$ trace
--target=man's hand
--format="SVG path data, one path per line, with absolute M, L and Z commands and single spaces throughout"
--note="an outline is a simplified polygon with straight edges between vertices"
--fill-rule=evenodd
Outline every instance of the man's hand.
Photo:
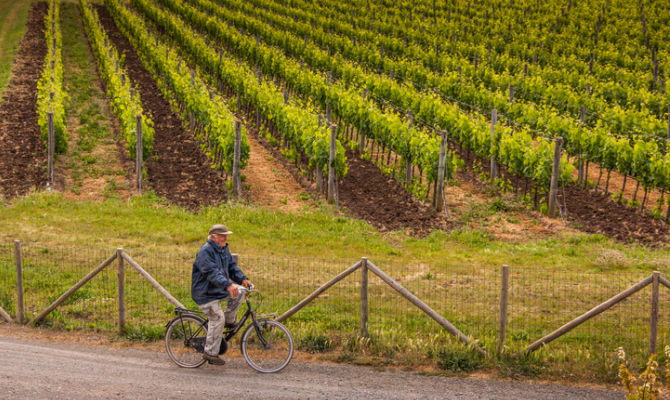
M 245 279 L 242 281 L 242 285 L 247 288 L 249 288 L 253 285 L 252 284 L 249 280 Z
M 237 298 L 238 294 L 239 296 L 239 291 L 236 285 L 232 284 L 227 287 L 227 290 L 232 298 Z

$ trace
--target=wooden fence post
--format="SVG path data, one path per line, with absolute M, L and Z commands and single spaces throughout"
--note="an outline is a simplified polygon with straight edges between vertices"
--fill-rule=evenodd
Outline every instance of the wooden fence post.
M 361 302 L 361 318 L 360 323 L 361 333 L 361 337 L 368 337 L 368 279 L 367 262 L 367 258 L 363 257 L 361 261 L 361 286 L 360 290 Z
M 233 171 L 233 180 L 232 184 L 234 193 L 238 200 L 241 198 L 241 188 L 240 165 L 241 141 L 241 122 L 237 119 L 235 122 L 235 139 L 234 148 Z
M 336 153 L 337 126 L 332 124 L 331 128 L 330 149 L 328 175 L 328 186 L 327 201 L 330 203 L 336 203 L 335 188 L 336 183 L 335 178 L 335 168 L 334 168 Z
M 137 113 L 136 118 L 136 122 L 137 126 L 136 131 L 136 170 L 137 178 L 136 176 L 138 194 L 141 195 L 142 193 L 143 162 L 142 141 L 142 115 Z
M 497 109 L 493 109 L 491 117 L 491 148 L 493 149 L 495 138 L 495 126 L 497 122 Z M 491 154 L 490 159 L 490 178 L 492 183 L 497 177 L 497 163 L 493 154 Z
M 650 340 L 649 355 L 656 354 L 657 352 L 657 337 L 658 325 L 659 303 L 659 283 L 660 271 L 654 271 L 652 275 L 652 290 L 651 305 L 650 328 Z
M 125 321 L 125 303 L 124 268 L 122 255 L 123 249 L 118 247 L 116 255 L 118 263 L 117 279 L 118 281 L 118 323 L 119 334 L 123 335 L 124 331 Z
M 502 279 L 500 301 L 500 309 L 499 332 L 499 340 L 498 345 L 496 351 L 498 355 L 501 354 L 506 336 L 507 318 L 508 299 L 509 279 L 509 265 L 502 265 Z
M 560 164 L 563 138 L 558 136 L 555 140 L 555 147 L 553 163 L 552 174 L 550 186 L 550 190 L 548 202 L 548 213 L 549 217 L 555 217 L 558 186 L 558 181 L 560 170 L 559 168 Z
M 17 305 L 16 319 L 19 324 L 24 324 L 24 291 L 23 286 L 22 263 L 22 256 L 21 245 L 19 240 L 14 240 L 15 253 L 16 275 Z
M 445 177 L 446 159 L 447 132 L 445 131 L 442 132 L 439 160 L 438 169 L 438 177 L 436 209 L 441 212 L 445 204 L 444 184 Z
M 55 160 L 54 162 L 55 152 L 55 147 L 54 124 L 54 115 L 52 111 L 47 112 L 48 118 L 48 173 L 49 179 L 48 188 L 52 190 L 54 183 L 54 168 Z

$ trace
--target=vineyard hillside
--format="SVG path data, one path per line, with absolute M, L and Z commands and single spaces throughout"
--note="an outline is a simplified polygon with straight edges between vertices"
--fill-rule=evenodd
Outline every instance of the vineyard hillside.
M 305 259 L 360 260 L 361 256 L 401 266 L 397 276 L 439 286 L 435 291 L 474 284 L 461 275 L 435 284 L 454 265 L 498 282 L 502 264 L 530 271 L 548 271 L 533 288 L 552 288 L 551 277 L 561 280 L 571 298 L 580 298 L 581 273 L 603 274 L 603 284 L 570 308 L 572 318 L 614 294 L 606 290 L 637 272 L 670 271 L 670 9 L 665 1 L 587 0 L 0 0 L 0 268 L 4 241 L 61 248 L 123 247 L 160 252 L 176 260 L 188 259 L 210 224 L 223 222 L 233 227 L 236 251 L 259 256 Z M 614 338 L 607 329 L 612 320 L 600 321 L 577 345 L 579 377 L 612 381 L 605 354 L 608 346 L 642 333 L 639 327 Z M 564 315 L 557 304 L 538 306 L 524 303 L 524 311 L 552 315 L 509 338 L 521 351 L 521 343 L 545 332 Z M 483 315 L 473 311 L 474 320 L 459 314 L 458 323 L 486 336 L 480 344 L 491 351 L 496 339 L 476 321 Z M 363 342 L 348 342 L 334 322 L 323 329 L 333 334 L 334 346 L 363 351 Z M 570 367 L 558 352 L 549 354 L 553 379 Z M 313 325 L 303 325 L 304 340 L 316 340 Z M 593 340 L 602 354 L 590 359 Z M 0 294 L 0 307 L 8 307 L 9 297 Z M 469 293 L 471 304 L 485 297 Z M 434 365 L 439 354 L 426 355 Z M 379 345 L 376 356 L 390 350 Z

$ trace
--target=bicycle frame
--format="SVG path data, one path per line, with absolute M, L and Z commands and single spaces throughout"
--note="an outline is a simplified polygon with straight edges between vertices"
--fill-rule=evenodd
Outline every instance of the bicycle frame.
M 258 325 L 259 322 L 248 298 L 249 292 L 244 293 L 247 309 L 240 320 L 232 330 L 224 330 L 222 334 L 224 340 L 228 342 L 244 327 L 247 320 L 251 317 L 252 323 L 264 347 L 267 343 L 259 330 Z M 207 319 L 199 316 L 205 314 L 200 311 L 181 308 L 176 308 L 174 313 L 178 314 L 178 318 L 181 322 L 184 314 L 196 315 L 201 318 L 206 325 L 210 321 Z M 185 338 L 185 343 L 190 344 L 191 339 L 200 332 L 198 331 L 192 333 L 190 337 Z M 166 324 L 166 327 L 173 323 L 174 319 Z

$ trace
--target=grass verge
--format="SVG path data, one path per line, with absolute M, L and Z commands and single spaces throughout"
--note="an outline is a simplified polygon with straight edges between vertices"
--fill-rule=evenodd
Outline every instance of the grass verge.
M 31 3 L 29 0 L 4 0 L 0 2 L 0 101 L 2 101 L 2 97 L 11 76 L 12 65 L 18 50 L 19 43 L 25 32 L 25 25 L 27 18 L 27 13 Z
M 120 189 L 125 189 L 127 185 L 124 179 L 126 173 L 118 161 L 118 150 L 112 122 L 115 118 L 110 111 L 106 96 L 100 86 L 96 68 L 96 62 L 90 51 L 87 39 L 84 33 L 77 4 L 64 2 L 61 13 L 62 17 L 64 72 L 65 89 L 71 95 L 65 112 L 68 117 L 67 125 L 71 136 L 70 152 L 60 161 L 65 168 L 67 190 L 76 196 L 112 197 L 118 195 Z

